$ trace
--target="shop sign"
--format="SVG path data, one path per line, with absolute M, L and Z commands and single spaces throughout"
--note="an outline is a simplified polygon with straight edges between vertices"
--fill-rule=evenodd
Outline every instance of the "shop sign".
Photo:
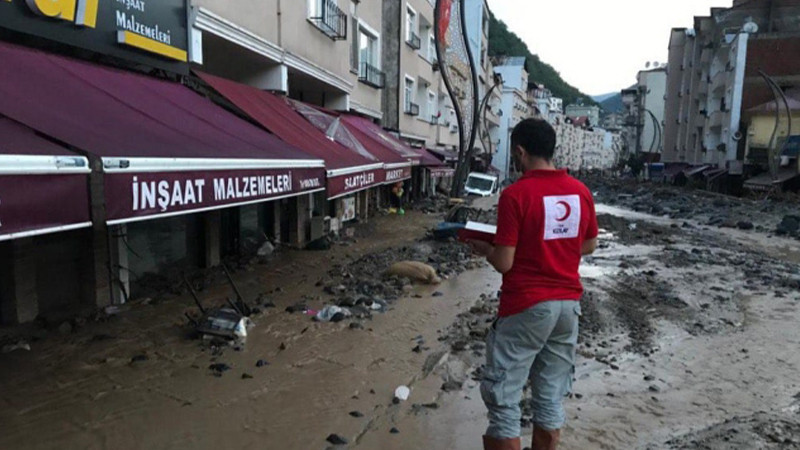
M 142 173 L 135 174 L 105 173 L 106 207 L 109 223 L 120 223 L 144 218 L 165 216 L 220 208 L 294 196 L 324 189 L 324 169 L 290 169 L 192 172 Z
M 188 71 L 187 59 L 188 37 L 186 0 L 0 0 L 0 27 L 104 54 L 175 72 L 184 73 Z

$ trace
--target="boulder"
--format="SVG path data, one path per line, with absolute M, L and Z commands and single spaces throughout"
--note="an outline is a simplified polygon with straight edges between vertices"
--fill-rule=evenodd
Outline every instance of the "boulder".
M 436 270 L 431 266 L 420 262 L 408 261 L 404 261 L 393 264 L 385 273 L 386 276 L 393 276 L 405 278 L 415 281 L 430 284 L 438 284 L 442 281 L 438 276 Z

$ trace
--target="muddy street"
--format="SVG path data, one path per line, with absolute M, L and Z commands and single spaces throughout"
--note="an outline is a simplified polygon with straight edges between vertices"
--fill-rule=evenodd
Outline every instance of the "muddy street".
M 247 342 L 236 347 L 210 346 L 192 338 L 184 314 L 195 309 L 187 294 L 156 296 L 126 305 L 121 310 L 72 322 L 69 330 L 40 325 L 8 331 L 3 343 L 25 338 L 30 347 L 0 354 L 0 448 L 151 449 L 161 448 L 378 449 L 479 449 L 486 418 L 478 389 L 488 327 L 496 312 L 500 277 L 458 244 L 425 239 L 427 232 L 441 217 L 441 213 L 412 213 L 405 217 L 381 217 L 371 222 L 364 231 L 324 252 L 283 251 L 274 259 L 243 262 L 234 275 L 246 298 L 259 300 Z M 567 406 L 569 419 L 563 449 L 800 448 L 800 356 L 793 350 L 800 342 L 800 242 L 760 231 L 716 227 L 688 218 L 658 216 L 600 204 L 601 246 L 581 267 L 586 287 L 576 379 Z M 426 261 L 443 281 L 433 286 L 383 272 L 400 260 Z M 319 322 L 311 318 L 328 304 L 353 312 L 341 321 Z M 211 278 L 200 293 L 204 299 L 225 298 L 228 286 Z M 407 401 L 394 400 L 398 385 L 411 389 Z M 524 426 L 530 434 L 530 408 L 525 408 Z M 492 200 L 477 205 L 491 208 Z

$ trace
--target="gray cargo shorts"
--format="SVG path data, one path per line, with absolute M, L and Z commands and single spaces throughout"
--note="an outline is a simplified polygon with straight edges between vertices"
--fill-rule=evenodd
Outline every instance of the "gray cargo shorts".
M 578 331 L 578 326 L 581 309 L 579 301 L 548 301 L 537 304 L 517 315 L 499 318 L 493 325 L 487 338 L 487 361 L 480 389 L 483 400 L 487 407 L 490 424 L 486 435 L 499 439 L 521 437 L 521 414 L 520 403 L 525 383 L 530 377 L 532 388 L 534 416 L 533 421 L 538 427 L 548 430 L 562 429 L 566 421 L 562 400 L 572 389 Z

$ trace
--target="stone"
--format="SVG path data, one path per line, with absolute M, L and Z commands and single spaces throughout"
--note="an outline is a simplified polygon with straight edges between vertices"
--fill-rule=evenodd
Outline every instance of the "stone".
M 247 373 L 243 373 L 241 376 L 242 379 L 252 379 L 255 378 L 251 375 Z
M 360 418 L 364 416 L 364 414 L 358 411 L 351 411 L 349 414 L 351 417 Z
M 133 363 L 138 362 L 143 362 L 148 360 L 149 359 L 147 355 L 142 354 L 140 355 L 136 355 L 131 358 L 131 362 Z
M 441 391 L 442 390 L 446 392 L 451 392 L 461 390 L 463 386 L 463 384 L 464 383 L 453 380 L 445 382 L 441 387 Z
M 737 223 L 737 227 L 741 230 L 751 230 L 754 228 L 754 224 L 752 222 L 746 221 L 740 221 Z
M 652 385 L 647 389 L 651 392 L 655 392 L 656 393 L 661 392 L 661 390 L 658 386 L 654 385 Z
M 72 332 L 73 331 L 73 327 L 71 323 L 67 321 L 63 323 L 58 327 L 58 331 L 62 334 L 68 334 Z
M 344 445 L 348 444 L 349 441 L 343 437 L 339 435 L 334 433 L 335 434 L 330 434 L 326 439 L 326 441 L 334 445 Z
M 644 378 L 645 381 L 654 381 L 655 379 L 656 378 L 652 375 L 645 375 Z
M 258 249 L 257 254 L 257 255 L 261 257 L 265 257 L 270 255 L 274 253 L 275 249 L 274 245 L 268 241 L 267 241 Z
M 261 368 L 266 366 L 270 364 L 270 363 L 265 360 L 261 359 L 259 359 L 256 363 L 256 367 Z
M 391 427 L 390 433 L 393 434 L 399 434 L 400 432 L 397 428 L 393 427 L 392 429 Z

